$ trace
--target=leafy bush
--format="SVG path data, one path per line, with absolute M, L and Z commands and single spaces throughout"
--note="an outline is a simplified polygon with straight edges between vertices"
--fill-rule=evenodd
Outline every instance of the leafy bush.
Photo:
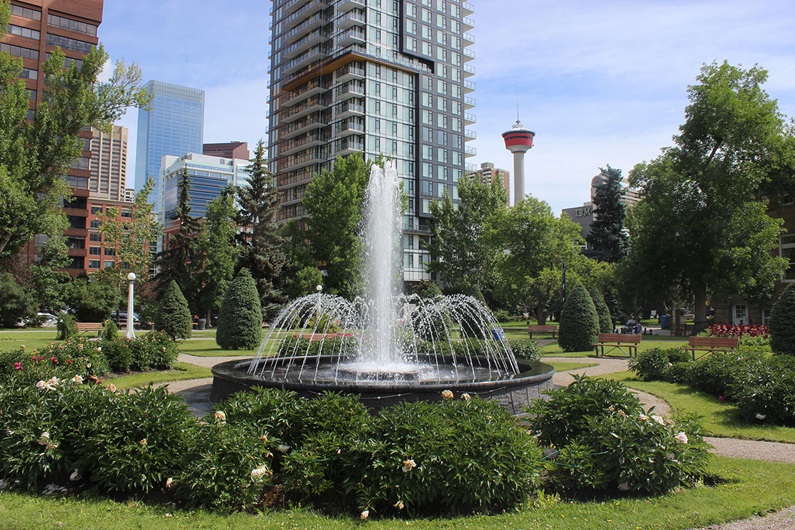
M 737 353 L 723 352 L 717 352 L 701 358 L 690 364 L 682 382 L 694 388 L 718 397 L 732 397 L 732 389 L 736 387 L 739 379 L 755 365 L 761 362 L 763 356 L 756 354 L 741 355 Z
M 356 351 L 357 345 L 357 340 L 348 334 L 333 336 L 326 336 L 323 341 L 317 340 L 311 340 L 309 336 L 295 334 L 288 337 L 283 337 L 280 342 L 277 349 L 277 356 L 283 356 L 306 355 L 311 356 L 318 355 L 321 351 L 322 346 L 322 353 L 329 354 L 338 352 L 343 355 L 352 354 Z
M 192 319 L 188 304 L 185 298 L 176 282 L 172 280 L 168 286 L 159 304 L 154 323 L 154 328 L 159 331 L 163 331 L 173 339 L 181 339 L 190 338 L 192 331 Z
M 779 298 L 772 308 L 770 317 L 769 326 L 772 350 L 776 353 L 792 355 L 795 355 L 795 289 L 791 283 L 784 290 Z
M 654 494 L 664 493 L 682 484 L 692 483 L 704 475 L 708 452 L 698 426 L 690 417 L 677 422 L 644 412 L 637 398 L 615 381 L 577 377 L 572 385 L 549 392 L 549 401 L 538 400 L 528 407 L 530 428 L 535 431 L 542 443 L 559 449 L 559 454 L 552 462 L 551 477 L 553 485 L 565 490 L 585 490 L 635 492 Z
M 674 365 L 680 363 L 685 363 L 689 361 L 689 353 L 681 348 L 672 348 L 668 349 L 658 348 L 653 348 L 637 354 L 639 355 L 635 358 L 629 360 L 629 368 L 637 374 L 643 381 L 673 381 L 674 379 L 672 372 Z
M 99 343 L 81 338 L 77 338 L 64 342 L 53 343 L 44 348 L 30 353 L 23 347 L 15 351 L 0 353 L 0 381 L 8 381 L 12 380 L 22 385 L 33 384 L 41 380 L 47 380 L 54 376 L 60 379 L 69 379 L 78 374 L 84 379 L 92 376 L 102 376 L 108 372 L 108 364 Z
M 526 409 L 530 416 L 528 420 L 530 429 L 538 433 L 540 443 L 550 446 L 560 447 L 586 433 L 588 429 L 588 417 L 603 415 L 609 408 L 630 415 L 639 415 L 643 410 L 638 400 L 616 381 L 594 379 L 583 376 L 574 376 L 574 382 L 567 387 L 551 391 L 548 399 L 534 401 Z
M 560 317 L 559 336 L 558 344 L 565 352 L 578 351 L 591 351 L 596 340 L 599 330 L 599 322 L 594 304 L 585 288 L 582 284 L 576 284 L 567 298 Z
M 494 315 L 495 319 L 499 322 L 510 322 L 514 320 L 514 319 L 509 311 L 504 309 L 499 309 L 494 311 Z
M 56 340 L 67 340 L 78 335 L 79 333 L 76 324 L 75 318 L 69 314 L 61 314 L 56 325 Z
M 83 438 L 76 442 L 80 456 L 77 468 L 80 474 L 88 479 L 102 491 L 125 494 L 146 493 L 164 486 L 167 479 L 174 476 L 179 466 L 179 455 L 185 454 L 188 448 L 188 433 L 195 419 L 181 397 L 169 393 L 165 387 L 155 388 L 151 386 L 117 393 L 105 391 L 94 405 L 92 416 L 87 422 L 86 432 Z
M 202 508 L 221 511 L 248 510 L 262 505 L 262 494 L 269 484 L 272 473 L 270 463 L 272 455 L 266 434 L 258 434 L 247 425 L 233 425 L 218 419 L 195 425 L 190 431 L 180 468 L 171 481 L 166 480 L 166 484 L 172 491 L 174 499 L 188 508 Z
M 224 349 L 253 349 L 259 346 L 261 341 L 262 325 L 262 309 L 260 299 L 255 282 L 248 270 L 244 268 L 240 271 L 227 290 L 219 314 L 216 341 L 219 346 Z
M 36 303 L 34 298 L 31 293 L 18 283 L 12 274 L 5 272 L 0 272 L 0 303 L 0 328 L 8 328 L 15 327 L 20 319 L 31 318 L 36 314 Z
M 767 338 L 769 334 L 769 329 L 767 325 L 751 324 L 753 325 L 727 324 L 721 324 L 719 323 L 710 325 L 707 331 L 709 336 L 720 337 L 762 337 Z
M 167 370 L 172 367 L 178 356 L 179 352 L 177 343 L 166 333 L 154 330 L 148 333 L 143 334 L 128 342 L 132 352 L 132 359 L 131 368 L 140 371 L 148 369 Z
M 737 405 L 740 417 L 745 420 L 753 423 L 760 422 L 791 426 L 795 426 L 795 357 L 787 355 L 765 358 L 760 362 L 751 363 L 747 369 L 739 371 L 735 376 L 731 391 L 732 398 Z
M 111 319 L 106 319 L 103 324 L 103 330 L 101 334 L 101 338 L 106 341 L 116 339 L 118 336 L 118 327 L 116 323 Z
M 531 339 L 513 339 L 509 341 L 509 345 L 516 358 L 532 362 L 539 361 L 541 357 L 541 349 L 536 341 Z
M 102 350 L 109 363 L 110 370 L 117 373 L 123 373 L 129 371 L 133 360 L 133 351 L 130 346 L 130 342 L 126 339 L 116 338 L 117 339 L 103 341 L 102 346 Z

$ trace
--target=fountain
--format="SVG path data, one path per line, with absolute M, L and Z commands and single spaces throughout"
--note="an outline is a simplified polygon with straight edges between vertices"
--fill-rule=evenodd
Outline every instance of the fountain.
M 401 232 L 400 228 L 402 200 L 399 179 L 393 163 L 387 163 L 384 169 L 374 164 L 366 193 L 363 232 L 365 255 L 363 295 L 351 301 L 324 293 L 319 285 L 317 293 L 297 299 L 285 307 L 269 328 L 255 359 L 248 361 L 230 361 L 213 367 L 212 401 L 220 401 L 234 392 L 256 386 L 290 389 L 310 397 L 326 390 L 359 394 L 364 403 L 374 408 L 404 400 L 438 400 L 444 390 L 493 398 L 515 412 L 550 386 L 554 371 L 548 364 L 517 362 L 493 314 L 473 297 L 457 295 L 427 299 L 400 293 L 401 273 L 399 265 Z

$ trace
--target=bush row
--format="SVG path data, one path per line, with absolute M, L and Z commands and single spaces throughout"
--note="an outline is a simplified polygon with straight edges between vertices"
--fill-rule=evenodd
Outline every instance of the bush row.
M 637 358 L 630 361 L 630 368 L 642 379 L 648 381 L 656 380 L 680 383 L 723 399 L 732 401 L 736 406 L 740 419 L 749 422 L 795 426 L 795 357 L 784 355 L 772 356 L 765 352 L 765 347 L 753 348 L 741 342 L 738 352 L 719 352 L 707 355 L 695 361 L 690 361 L 688 353 L 681 349 L 667 349 L 655 348 L 639 354 Z

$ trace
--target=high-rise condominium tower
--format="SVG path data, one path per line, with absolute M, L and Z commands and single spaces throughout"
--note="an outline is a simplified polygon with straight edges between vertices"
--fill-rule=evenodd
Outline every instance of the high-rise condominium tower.
M 138 114 L 135 180 L 135 189 L 139 192 L 149 177 L 155 178 L 155 187 L 149 198 L 149 203 L 154 203 L 158 200 L 160 189 L 158 178 L 160 174 L 162 157 L 166 155 L 180 156 L 188 152 L 201 152 L 203 145 L 204 102 L 205 95 L 203 90 L 152 80 L 144 86 L 153 97 L 150 110 L 139 109 Z
M 370 160 L 383 154 L 395 160 L 410 202 L 404 220 L 403 254 L 404 280 L 415 281 L 428 277 L 423 268 L 429 257 L 420 247 L 419 240 L 429 234 L 430 203 L 447 193 L 457 199 L 457 183 L 468 167 L 465 158 L 476 153 L 465 145 L 475 135 L 465 128 L 476 120 L 466 111 L 475 106 L 470 96 L 475 84 L 468 80 L 475 72 L 468 62 L 473 59 L 470 15 L 473 11 L 472 4 L 459 0 L 273 0 L 271 76 L 270 161 L 284 195 L 279 219 L 301 218 L 304 214 L 301 201 L 309 181 L 324 169 L 331 169 L 335 158 L 360 151 Z
M 126 179 L 128 136 L 128 128 L 121 126 L 113 125 L 111 133 L 97 129 L 92 129 L 90 173 L 89 189 L 91 197 L 119 201 L 124 201 L 126 196 Z

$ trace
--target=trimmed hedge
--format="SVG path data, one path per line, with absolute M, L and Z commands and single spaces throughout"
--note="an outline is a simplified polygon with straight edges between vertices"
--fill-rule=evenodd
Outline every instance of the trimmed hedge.
M 795 287 L 791 284 L 786 287 L 771 311 L 769 325 L 770 341 L 770 345 L 774 353 L 791 355 L 795 355 Z
M 157 312 L 154 321 L 154 328 L 159 331 L 163 331 L 174 340 L 190 338 L 192 333 L 192 316 L 187 301 L 184 296 L 177 283 L 173 279 L 168 286 L 159 303 Z
M 224 297 L 219 314 L 216 341 L 219 346 L 224 349 L 253 349 L 258 347 L 262 339 L 262 308 L 255 281 L 247 269 L 242 269 L 230 285 Z
M 572 289 L 566 300 L 560 317 L 559 336 L 558 343 L 565 352 L 580 351 L 591 351 L 597 339 L 599 331 L 599 322 L 595 306 L 584 286 L 578 283 Z

